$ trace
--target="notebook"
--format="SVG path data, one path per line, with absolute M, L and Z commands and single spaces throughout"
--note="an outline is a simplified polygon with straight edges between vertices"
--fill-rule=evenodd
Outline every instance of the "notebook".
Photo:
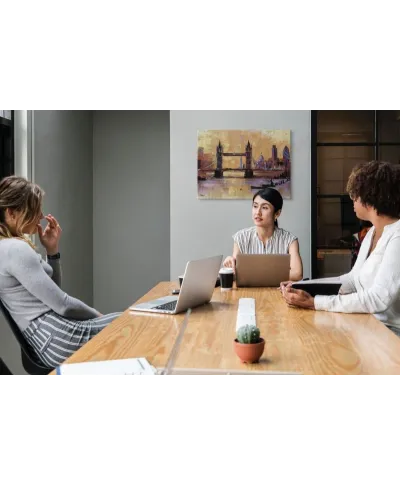
M 112 360 L 106 361 L 90 362 L 67 364 L 63 364 L 56 368 L 56 374 L 59 375 L 155 375 L 158 371 L 144 358 L 132 358 L 128 359 Z
M 338 278 L 327 278 L 325 279 L 321 279 L 321 281 L 315 280 L 300 281 L 292 284 L 292 288 L 303 290 L 310 294 L 313 298 L 317 295 L 338 295 L 339 291 L 342 284 Z

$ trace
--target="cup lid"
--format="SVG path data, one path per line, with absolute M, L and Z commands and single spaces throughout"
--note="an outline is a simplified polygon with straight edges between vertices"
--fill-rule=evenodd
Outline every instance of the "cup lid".
M 228 274 L 230 274 L 234 272 L 233 268 L 226 268 L 224 267 L 220 269 L 219 273 Z

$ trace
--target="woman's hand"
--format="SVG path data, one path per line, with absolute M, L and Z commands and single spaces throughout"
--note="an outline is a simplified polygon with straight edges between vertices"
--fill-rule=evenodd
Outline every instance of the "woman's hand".
M 294 281 L 285 281 L 280 283 L 280 289 L 282 292 L 284 288 L 288 288 L 292 286 L 293 282 Z
M 314 304 L 314 298 L 308 293 L 302 290 L 295 289 L 290 286 L 287 286 L 282 289 L 282 294 L 286 302 L 291 305 L 303 308 L 311 309 L 315 309 Z
M 223 265 L 224 267 L 233 268 L 235 272 L 236 261 L 234 257 L 230 256 L 224 260 Z
M 50 214 L 44 218 L 47 220 L 47 225 L 44 230 L 40 224 L 38 224 L 38 233 L 41 244 L 44 246 L 48 255 L 53 255 L 59 252 L 59 242 L 61 235 L 62 230 L 56 219 Z

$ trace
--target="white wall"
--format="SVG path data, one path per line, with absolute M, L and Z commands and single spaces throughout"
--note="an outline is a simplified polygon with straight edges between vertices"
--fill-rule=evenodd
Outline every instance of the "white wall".
M 304 266 L 304 277 L 311 277 L 311 195 L 310 191 L 311 175 L 311 155 L 310 151 L 311 139 L 311 111 L 171 111 L 170 119 L 171 183 L 171 279 L 175 279 L 183 271 L 188 260 L 219 254 L 228 255 L 232 253 L 233 242 L 232 235 L 238 230 L 252 225 L 250 200 L 197 200 L 197 130 L 212 129 L 248 129 L 291 130 L 292 180 L 292 200 L 284 200 L 283 211 L 279 221 L 280 226 L 296 235 L 299 239 L 301 254 Z
M 152 287 L 160 281 L 169 279 L 170 230 L 169 203 L 169 111 L 94 111 L 93 151 L 93 165 L 94 203 L 93 207 L 94 235 L 94 306 L 103 313 L 124 310 Z
M 22 176 L 31 179 L 32 171 L 32 111 L 28 110 L 14 110 L 14 157 L 15 175 Z

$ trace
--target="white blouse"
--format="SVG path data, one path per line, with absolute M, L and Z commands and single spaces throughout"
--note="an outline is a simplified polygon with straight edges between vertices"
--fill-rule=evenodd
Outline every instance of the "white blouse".
M 257 228 L 254 226 L 239 231 L 233 235 L 234 242 L 238 245 L 239 249 L 242 254 L 288 254 L 289 248 L 293 241 L 297 240 L 297 238 L 289 232 L 277 227 L 275 227 L 271 238 L 268 239 L 265 245 L 259 238 L 257 234 Z
M 315 309 L 335 312 L 352 313 L 371 313 L 379 320 L 388 325 L 400 328 L 400 220 L 392 224 L 385 226 L 383 233 L 372 253 L 368 256 L 372 241 L 375 228 L 371 228 L 362 243 L 357 260 L 351 272 L 340 277 L 342 284 L 339 296 L 316 296 L 314 301 Z

